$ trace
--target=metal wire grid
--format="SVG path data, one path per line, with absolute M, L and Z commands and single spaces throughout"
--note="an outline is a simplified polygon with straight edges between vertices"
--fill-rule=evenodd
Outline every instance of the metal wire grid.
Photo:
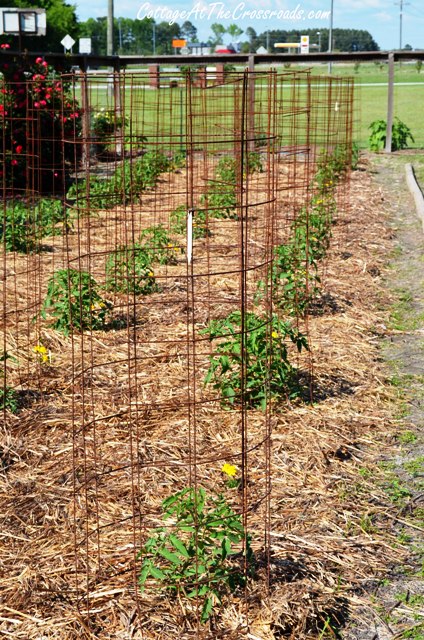
M 73 498 L 68 508 L 74 534 L 74 595 L 79 611 L 89 623 L 94 620 L 99 594 L 113 588 L 135 600 L 140 621 L 148 617 L 149 601 L 140 597 L 137 585 L 140 561 L 138 554 L 150 530 L 159 523 L 160 501 L 178 488 L 203 486 L 220 491 L 224 489 L 220 466 L 228 461 L 241 469 L 241 490 L 233 502 L 247 530 L 253 532 L 255 552 L 269 554 L 271 477 L 270 466 L 272 402 L 264 412 L 248 409 L 242 395 L 232 412 L 223 409 L 218 395 L 203 386 L 211 345 L 199 332 L 209 321 L 239 309 L 242 319 L 254 309 L 257 281 L 269 272 L 273 245 L 287 238 L 289 224 L 309 198 L 317 149 L 350 144 L 352 92 L 350 82 L 312 79 L 308 73 L 244 73 L 228 77 L 225 85 L 198 86 L 190 74 L 157 90 L 150 89 L 148 78 L 138 74 L 70 77 L 75 111 L 82 104 L 83 136 L 75 140 L 74 174 L 82 186 L 69 198 L 64 184 L 60 195 L 73 223 L 73 231 L 48 240 L 48 252 L 3 252 L 3 346 L 15 358 L 13 366 L 4 367 L 4 390 L 9 382 L 31 395 L 30 412 L 44 401 L 58 403 L 52 378 L 57 377 L 62 414 L 69 416 L 72 434 Z M 147 296 L 108 292 L 114 311 L 105 332 L 71 332 L 68 339 L 51 330 L 39 313 L 49 277 L 58 269 L 73 268 L 89 272 L 101 285 L 105 282 L 107 256 L 135 244 L 144 228 L 159 225 L 172 234 L 173 262 L 154 269 L 158 290 Z M 149 152 L 161 151 L 167 158 L 181 151 L 186 165 L 161 174 L 156 186 L 139 192 L 131 186 L 137 161 Z M 236 170 L 234 218 L 215 218 L 214 196 L 223 186 L 216 172 L 221 159 L 234 158 Z M 196 221 L 202 211 L 207 231 L 205 237 L 194 239 L 192 260 L 188 260 L 186 232 L 173 230 L 171 214 L 179 206 Z M 93 123 L 97 115 L 108 112 L 115 123 L 106 148 L 100 153 Z M 90 184 L 116 180 L 109 202 L 99 206 Z M 49 369 L 34 356 L 33 346 L 46 343 L 53 355 Z M 266 286 L 260 309 L 268 323 L 273 311 L 272 286 Z M 34 140 L 38 162 L 30 166 L 31 174 L 40 176 L 45 168 L 41 140 Z M 256 153 L 263 170 L 250 173 L 244 168 L 249 154 Z M 242 372 L 246 367 L 243 337 L 246 330 L 242 320 Z M 36 198 L 36 179 L 26 194 Z M 126 170 L 131 188 L 126 192 Z M 271 362 L 272 347 L 265 356 Z

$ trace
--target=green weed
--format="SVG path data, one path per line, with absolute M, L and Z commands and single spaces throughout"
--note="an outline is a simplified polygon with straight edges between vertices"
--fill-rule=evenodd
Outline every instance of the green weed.
M 405 444 L 411 444 L 417 441 L 417 435 L 413 432 L 409 430 L 407 430 L 397 435 L 397 438 L 400 443 Z
M 403 466 L 406 471 L 414 477 L 420 476 L 420 475 L 424 474 L 424 456 L 419 456 L 413 460 L 403 463 Z

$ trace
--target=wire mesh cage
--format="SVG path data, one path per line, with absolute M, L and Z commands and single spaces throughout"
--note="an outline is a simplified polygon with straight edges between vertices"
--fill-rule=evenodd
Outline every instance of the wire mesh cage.
M 271 543 L 277 502 L 273 496 L 272 426 L 288 401 L 310 389 L 311 360 L 308 351 L 308 315 L 319 290 L 321 272 L 336 210 L 345 197 L 352 145 L 352 86 L 349 80 L 312 78 L 308 72 L 234 72 L 205 79 L 197 72 L 163 74 L 153 88 L 151 75 L 138 73 L 61 75 L 54 86 L 66 95 L 50 114 L 58 129 L 42 135 L 46 89 L 37 78 L 26 90 L 25 125 L 30 133 L 26 149 L 26 176 L 14 181 L 13 162 L 20 153 L 9 139 L 16 126 L 3 127 L 3 154 L 11 158 L 12 182 L 3 181 L 2 263 L 3 409 L 5 438 L 14 439 L 18 423 L 22 438 L 34 433 L 41 458 L 31 471 L 32 495 L 16 485 L 9 497 L 31 512 L 33 520 L 16 535 L 8 556 L 9 568 L 18 553 L 30 569 L 10 601 L 17 605 L 22 597 L 55 620 L 64 620 L 60 638 L 107 637 L 111 631 L 145 638 L 245 636 L 269 587 Z

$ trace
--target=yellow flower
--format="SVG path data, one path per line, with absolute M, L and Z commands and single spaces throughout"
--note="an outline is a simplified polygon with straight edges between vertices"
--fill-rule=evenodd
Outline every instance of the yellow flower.
M 273 331 L 271 335 L 273 339 L 274 338 L 278 338 L 279 336 L 279 334 L 275 331 Z
M 33 347 L 33 349 L 34 353 L 38 354 L 42 363 L 45 363 L 49 361 L 49 353 L 46 347 L 40 344 Z
M 148 274 L 148 277 L 154 277 L 154 273 L 150 271 Z
M 41 345 L 35 345 L 37 346 L 33 347 L 33 351 L 36 353 L 43 354 L 47 354 L 47 350 L 45 346 Z
M 222 466 L 221 471 L 230 477 L 234 477 L 237 473 L 238 470 L 236 466 L 226 463 Z
M 102 309 L 105 308 L 105 303 L 103 302 L 98 302 L 96 303 L 91 305 L 91 310 L 93 311 L 97 311 Z

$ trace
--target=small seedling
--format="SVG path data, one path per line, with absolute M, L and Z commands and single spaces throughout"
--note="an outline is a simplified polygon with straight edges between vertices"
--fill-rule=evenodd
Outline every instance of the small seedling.
M 6 374 L 4 369 L 0 369 L 0 377 L 1 381 L 0 392 L 0 411 L 8 411 L 14 414 L 18 413 L 18 395 L 15 390 L 10 387 L 6 385 Z M 0 362 L 5 362 L 9 359 L 14 359 L 5 351 L 0 358 Z
M 187 231 L 187 208 L 183 205 L 181 205 L 171 212 L 170 217 L 171 230 L 175 233 L 185 235 Z M 195 210 L 193 218 L 193 238 L 200 238 L 212 235 L 211 234 L 208 228 L 206 217 L 206 212 L 203 210 Z
M 152 265 L 151 255 L 150 251 L 139 245 L 122 246 L 114 252 L 110 254 L 106 262 L 106 288 L 111 291 L 128 294 L 145 295 L 159 291 Z
M 176 264 L 178 255 L 181 251 L 179 247 L 175 245 L 168 231 L 161 225 L 149 227 L 142 231 L 140 235 L 139 246 L 151 260 L 151 263 L 166 264 Z
M 245 585 L 246 577 L 243 567 L 245 561 L 249 564 L 253 558 L 248 537 L 244 529 L 240 515 L 233 510 L 221 494 L 208 496 L 203 488 L 186 488 L 163 501 L 162 505 L 164 525 L 155 529 L 143 547 L 139 555 L 142 559 L 139 581 L 142 592 L 151 581 L 179 598 L 195 599 L 201 606 L 201 622 L 205 623 L 211 615 L 214 608 L 221 603 L 222 596 Z
M 42 307 L 41 316 L 45 319 L 49 316 L 55 317 L 53 328 L 68 336 L 71 331 L 79 331 L 104 329 L 106 316 L 113 306 L 100 295 L 97 283 L 88 272 L 80 271 L 73 269 L 63 269 L 54 273 L 50 279 L 48 285 L 47 295 Z
M 210 341 L 215 341 L 215 353 L 210 356 L 210 363 L 204 384 L 212 384 L 219 392 L 224 406 L 231 407 L 244 401 L 248 407 L 265 409 L 269 400 L 297 394 L 295 368 L 291 365 L 286 341 L 293 343 L 299 352 L 308 348 L 306 337 L 288 322 L 284 322 L 274 314 L 270 323 L 268 319 L 252 312 L 245 314 L 243 326 L 241 312 L 235 311 L 225 318 L 211 321 L 208 327 L 199 332 L 209 337 Z

